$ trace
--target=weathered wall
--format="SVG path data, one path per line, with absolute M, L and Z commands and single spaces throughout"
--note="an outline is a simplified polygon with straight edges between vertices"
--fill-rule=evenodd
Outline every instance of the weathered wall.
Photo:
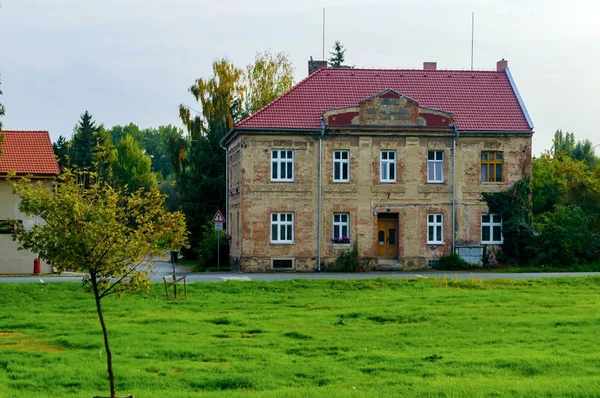
M 352 107 L 326 111 L 324 115 L 328 130 L 323 142 L 322 176 L 323 180 L 321 256 L 325 263 L 331 262 L 351 245 L 333 243 L 333 213 L 350 213 L 350 234 L 352 242 L 357 242 L 361 256 L 377 257 L 378 213 L 396 218 L 398 229 L 398 261 L 406 270 L 428 266 L 428 261 L 450 253 L 452 241 L 452 160 L 456 156 L 456 244 L 480 244 L 481 214 L 487 213 L 487 206 L 481 200 L 481 193 L 505 190 L 525 174 L 531 174 L 531 134 L 501 133 L 462 133 L 456 141 L 456 155 L 453 151 L 453 114 L 421 107 L 417 102 L 391 90 L 384 90 Z M 230 220 L 240 218 L 239 227 L 232 224 L 232 256 L 247 271 L 269 270 L 271 258 L 295 258 L 295 270 L 310 270 L 317 266 L 319 133 L 293 134 L 253 133 L 240 135 L 230 143 Z M 293 149 L 295 154 L 294 166 L 295 178 L 293 182 L 271 182 L 271 149 Z M 270 244 L 270 216 L 272 212 L 293 212 L 295 240 L 292 244 Z M 503 182 L 481 182 L 481 151 L 503 151 Z M 333 182 L 333 154 L 334 150 L 348 150 L 350 155 L 350 182 Z M 438 183 L 427 183 L 427 162 L 429 150 L 443 151 L 444 180 Z M 380 182 L 380 154 L 382 150 L 396 151 L 396 182 Z M 427 216 L 432 213 L 443 214 L 443 244 L 427 244 Z
M 35 254 L 27 250 L 18 250 L 18 244 L 13 241 L 10 234 L 0 234 L 0 274 L 11 274 L 32 273 Z M 19 198 L 15 195 L 13 195 L 9 187 L 4 181 L 0 181 L 0 220 L 13 219 L 18 220 L 22 220 L 25 228 L 30 227 L 36 223 L 35 218 L 28 218 L 18 210 Z M 52 272 L 52 267 L 44 262 L 41 262 L 41 269 L 42 273 L 48 273 Z M 52 184 L 48 181 L 47 184 Z
M 350 246 L 332 244 L 333 212 L 350 212 L 350 236 L 357 241 L 361 255 L 373 257 L 377 256 L 377 213 L 399 214 L 399 262 L 407 269 L 425 267 L 429 260 L 450 253 L 452 230 L 452 136 L 439 134 L 417 137 L 399 132 L 393 136 L 378 136 L 372 133 L 349 132 L 327 134 L 323 147 L 323 199 L 322 256 L 324 262 L 331 262 Z M 243 177 L 239 196 L 230 196 L 232 247 L 232 256 L 240 258 L 241 266 L 247 271 L 270 270 L 270 257 L 294 257 L 296 270 L 311 270 L 316 266 L 318 155 L 318 137 L 244 136 L 240 172 Z M 457 140 L 456 182 L 456 244 L 480 244 L 480 215 L 487 212 L 487 206 L 480 200 L 482 191 L 495 192 L 508 188 L 525 173 L 530 173 L 531 163 L 530 136 L 490 135 L 485 137 L 463 136 Z M 270 182 L 271 149 L 295 149 L 295 182 Z M 295 213 L 295 239 L 293 244 L 270 244 L 270 213 L 283 211 Z M 504 151 L 504 181 L 499 183 L 481 183 L 480 155 L 482 150 Z M 397 183 L 383 183 L 379 181 L 379 156 L 382 149 L 397 151 Z M 444 183 L 427 184 L 427 152 L 432 149 L 444 151 Z M 346 183 L 333 183 L 333 150 L 346 149 L 350 151 L 350 181 Z M 444 244 L 427 245 L 427 216 L 431 213 L 442 213 L 444 217 Z M 237 245 L 238 231 L 233 223 L 240 211 L 241 239 Z

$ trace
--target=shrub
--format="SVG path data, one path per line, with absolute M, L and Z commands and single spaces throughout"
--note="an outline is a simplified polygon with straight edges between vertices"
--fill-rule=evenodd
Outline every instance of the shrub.
M 470 269 L 477 268 L 477 266 L 469 263 L 462 259 L 457 253 L 439 257 L 439 264 L 434 266 L 435 269 L 448 270 L 457 270 Z
M 215 232 L 213 222 L 210 222 L 203 225 L 202 230 L 202 237 L 198 247 L 194 249 L 199 261 L 195 271 L 203 271 L 210 267 L 217 267 L 217 250 L 218 234 L 220 234 L 219 240 L 220 246 L 220 263 L 223 268 L 229 265 L 229 242 L 226 235 L 226 231 Z
M 536 254 L 536 264 L 541 265 L 569 265 L 580 264 L 597 261 L 600 255 L 600 237 L 589 229 L 592 218 L 584 212 L 580 207 L 573 205 L 566 206 L 562 205 L 555 205 L 553 211 L 541 214 L 536 220 L 536 225 L 540 230 L 531 247 Z
M 329 271 L 354 272 L 364 272 L 369 270 L 371 266 L 371 258 L 367 257 L 360 258 L 358 252 L 358 248 L 356 240 L 351 249 L 339 255 L 334 264 L 328 268 Z

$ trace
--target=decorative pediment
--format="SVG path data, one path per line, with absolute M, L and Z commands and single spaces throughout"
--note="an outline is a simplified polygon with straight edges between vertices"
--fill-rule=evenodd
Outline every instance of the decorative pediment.
M 334 128 L 370 126 L 391 127 L 451 127 L 455 121 L 452 113 L 430 108 L 420 107 L 418 102 L 391 89 L 386 89 L 360 101 L 358 105 L 349 107 L 328 110 L 324 112 L 324 119 L 327 127 Z

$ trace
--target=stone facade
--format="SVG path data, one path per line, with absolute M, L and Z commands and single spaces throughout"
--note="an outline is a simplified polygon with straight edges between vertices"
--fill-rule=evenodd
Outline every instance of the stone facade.
M 428 267 L 431 260 L 450 253 L 452 248 L 453 190 L 455 209 L 455 245 L 481 245 L 482 214 L 488 214 L 487 206 L 481 199 L 481 193 L 505 190 L 524 175 L 531 173 L 531 133 L 471 132 L 456 132 L 452 113 L 421 107 L 417 102 L 391 90 L 386 90 L 362 101 L 357 106 L 324 111 L 325 132 L 255 131 L 237 133 L 227 144 L 229 160 L 228 191 L 229 199 L 228 230 L 232 237 L 230 251 L 232 266 L 247 272 L 273 270 L 276 263 L 286 270 L 311 271 L 318 266 L 319 147 L 322 136 L 321 261 L 326 264 L 334 261 L 356 241 L 361 256 L 373 257 L 377 261 L 394 260 L 405 270 Z M 273 150 L 288 150 L 293 152 L 293 180 L 284 182 L 272 181 Z M 293 214 L 293 240 L 285 243 L 272 243 L 272 213 Z M 482 154 L 500 153 L 501 182 L 482 182 Z M 350 243 L 333 243 L 335 214 L 348 215 Z M 334 151 L 348 151 L 348 181 L 340 182 L 334 179 Z M 428 180 L 428 158 L 434 150 L 441 158 L 443 177 L 434 182 Z M 442 234 L 432 244 L 428 220 L 429 215 L 440 215 Z M 394 154 L 394 164 L 387 166 L 382 162 L 382 151 Z M 394 178 L 382 182 L 382 167 L 393 169 Z M 453 185 L 453 164 L 456 181 Z

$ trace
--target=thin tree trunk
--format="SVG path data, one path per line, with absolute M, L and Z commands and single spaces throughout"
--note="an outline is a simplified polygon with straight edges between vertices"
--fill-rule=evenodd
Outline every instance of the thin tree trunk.
M 106 353 L 107 361 L 107 366 L 109 378 L 110 386 L 110 394 L 111 398 L 113 398 L 116 396 L 116 392 L 114 380 L 114 375 L 112 365 L 112 354 L 110 349 L 108 335 L 103 316 L 98 287 L 97 281 L 95 273 L 91 272 L 90 275 L 93 288 L 97 311 L 100 323 L 102 328 Z

